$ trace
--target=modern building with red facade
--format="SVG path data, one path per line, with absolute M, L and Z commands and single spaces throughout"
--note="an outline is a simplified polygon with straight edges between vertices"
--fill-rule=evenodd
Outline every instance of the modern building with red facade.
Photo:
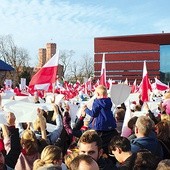
M 99 79 L 101 72 L 101 65 L 102 61 L 103 53 L 105 53 L 106 75 L 107 80 L 110 79 L 117 81 L 123 81 L 127 78 L 130 83 L 134 82 L 135 78 L 139 82 L 141 82 L 143 71 L 143 64 L 146 59 L 146 65 L 149 77 L 152 81 L 155 77 L 159 78 L 165 82 L 170 82 L 170 33 L 162 33 L 160 34 L 154 34 L 132 35 L 123 36 L 103 37 L 98 37 L 94 39 L 94 70 L 95 80 Z

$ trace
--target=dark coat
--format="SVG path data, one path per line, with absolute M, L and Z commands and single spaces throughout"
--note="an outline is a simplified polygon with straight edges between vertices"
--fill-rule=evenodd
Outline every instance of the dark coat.
M 162 147 L 160 143 L 153 132 L 152 134 L 151 132 L 150 136 L 146 137 L 142 137 L 131 140 L 131 151 L 134 153 L 138 152 L 141 149 L 146 149 L 148 150 L 153 154 L 161 158 L 163 158 L 163 152 Z
M 110 159 L 101 157 L 102 158 L 99 158 L 98 162 L 97 160 L 98 167 L 99 165 L 99 170 L 116 170 L 117 168 L 112 162 Z

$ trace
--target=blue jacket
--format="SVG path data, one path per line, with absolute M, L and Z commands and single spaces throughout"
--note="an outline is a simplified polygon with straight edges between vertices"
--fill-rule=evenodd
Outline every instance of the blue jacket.
M 162 147 L 158 140 L 154 134 L 153 132 L 149 135 L 151 136 L 145 137 L 136 138 L 132 140 L 131 141 L 131 151 L 134 153 L 138 152 L 141 149 L 147 149 L 153 154 L 161 158 L 163 158 L 163 152 Z
M 102 98 L 100 99 L 95 99 L 93 103 L 92 110 L 91 110 L 87 108 L 85 110 L 86 114 L 90 115 L 92 117 L 89 123 L 89 128 L 100 131 L 110 131 L 116 128 L 116 123 L 115 119 L 111 110 L 112 106 L 112 103 L 110 98 Z

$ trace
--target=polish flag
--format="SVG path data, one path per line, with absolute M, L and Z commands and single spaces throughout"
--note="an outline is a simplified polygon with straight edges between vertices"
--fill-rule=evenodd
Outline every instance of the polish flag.
M 155 83 L 156 89 L 163 91 L 167 90 L 168 88 L 169 90 L 169 86 L 163 83 L 159 80 L 156 78 L 155 79 Z
M 106 77 L 106 71 L 105 58 L 105 53 L 103 53 L 102 65 L 101 72 L 100 80 L 99 84 L 102 85 L 106 86 L 107 88 Z
M 137 88 L 136 81 L 136 79 L 135 79 L 132 86 L 131 87 L 131 93 L 135 93 Z
M 146 65 L 146 61 L 144 61 L 143 70 L 143 75 L 141 87 L 141 97 L 143 98 L 141 98 L 143 102 L 145 102 L 149 101 L 149 97 L 148 92 L 150 88 L 150 82 L 149 82 L 147 70 Z
M 42 89 L 47 91 L 51 91 L 53 88 L 53 86 L 56 80 L 56 76 L 58 67 L 59 56 L 59 52 L 58 49 L 56 53 L 41 69 L 34 75 L 29 83 L 29 88 L 32 89 L 36 90 L 37 89 Z

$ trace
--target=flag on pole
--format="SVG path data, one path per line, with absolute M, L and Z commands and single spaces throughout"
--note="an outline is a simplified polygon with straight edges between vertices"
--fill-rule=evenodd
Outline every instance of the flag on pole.
M 131 93 L 135 93 L 137 88 L 136 81 L 136 79 L 135 79 L 131 87 Z
M 29 88 L 36 90 L 37 89 L 42 89 L 47 91 L 51 91 L 53 88 L 53 86 L 56 80 L 56 76 L 58 67 L 59 56 L 59 52 L 58 49 L 56 53 L 38 72 L 32 77 L 32 78 L 29 84 Z
M 156 89 L 163 91 L 169 89 L 169 86 L 163 83 L 159 80 L 156 78 L 155 79 L 155 83 Z
M 105 58 L 105 53 L 103 53 L 102 65 L 101 70 L 100 82 L 98 83 L 101 85 L 107 86 L 106 81 L 106 71 Z
M 149 82 L 147 70 L 146 65 L 146 61 L 144 61 L 143 70 L 143 74 L 141 88 L 141 97 L 143 98 L 141 98 L 143 102 L 145 102 L 149 101 L 149 97 L 148 92 L 150 88 L 150 82 Z

